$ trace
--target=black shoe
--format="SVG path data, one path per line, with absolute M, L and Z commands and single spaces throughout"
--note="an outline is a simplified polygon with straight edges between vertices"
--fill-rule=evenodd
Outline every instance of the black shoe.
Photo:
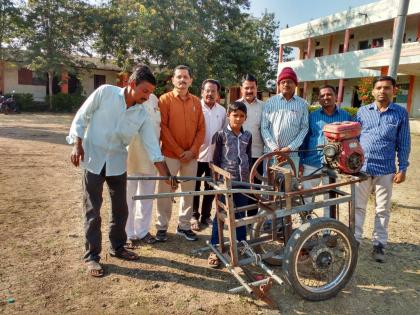
M 385 258 L 384 247 L 381 243 L 378 243 L 378 245 L 374 245 L 373 248 L 372 254 L 373 258 L 376 262 L 384 263 L 385 262 Z
M 177 230 L 177 235 L 181 235 L 185 237 L 187 240 L 192 241 L 197 241 L 198 239 L 197 235 L 191 230 L 183 230 L 178 227 Z
M 156 241 L 160 242 L 164 242 L 167 241 L 167 231 L 165 230 L 158 230 L 155 236 Z

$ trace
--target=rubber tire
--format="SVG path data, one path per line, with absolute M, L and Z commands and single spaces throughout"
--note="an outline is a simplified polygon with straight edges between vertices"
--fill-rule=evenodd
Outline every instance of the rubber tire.
M 348 227 L 342 223 L 336 220 L 328 218 L 316 218 L 305 223 L 294 231 L 291 236 L 285 247 L 284 258 L 282 266 L 285 279 L 298 294 L 306 300 L 315 301 L 320 301 L 329 299 L 335 296 L 344 288 L 351 278 L 356 268 L 358 256 L 358 244 L 355 238 L 351 233 Z M 296 256 L 299 252 L 295 248 L 300 248 L 307 237 L 311 235 L 318 230 L 326 229 L 331 228 L 339 231 L 347 238 L 350 245 L 351 253 L 351 260 L 349 268 L 347 272 L 339 283 L 331 289 L 321 293 L 310 291 L 301 285 L 295 273 L 295 266 Z
M 250 237 L 250 239 L 254 239 L 259 237 L 260 235 L 259 231 L 266 220 L 272 220 L 270 219 L 272 218 L 267 216 L 265 220 L 256 222 L 252 225 L 252 229 Z M 273 266 L 281 266 L 282 264 L 282 260 L 277 259 L 273 258 L 268 258 L 264 259 L 265 264 L 266 263 Z M 253 247 L 253 248 L 256 253 L 261 254 L 265 253 L 265 251 L 263 250 L 261 245 L 257 245 Z M 279 247 L 283 247 L 283 246 L 282 242 L 281 244 L 280 242 Z

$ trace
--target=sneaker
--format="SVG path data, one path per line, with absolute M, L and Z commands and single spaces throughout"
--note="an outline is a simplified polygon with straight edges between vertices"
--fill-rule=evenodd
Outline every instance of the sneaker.
M 204 229 L 210 226 L 212 226 L 213 222 L 214 221 L 210 218 L 206 218 L 208 219 L 205 219 L 201 221 L 200 220 L 200 225 L 202 229 Z
M 144 237 L 139 240 L 139 241 L 144 243 L 147 244 L 154 244 L 156 242 L 156 238 L 154 237 L 148 232 Z
M 187 240 L 192 241 L 197 241 L 198 239 L 197 235 L 191 230 L 183 230 L 178 227 L 177 230 L 177 235 L 181 235 L 185 237 Z
M 385 258 L 384 247 L 381 243 L 378 243 L 378 245 L 374 245 L 373 248 L 372 254 L 373 258 L 376 262 L 384 263 L 385 262 Z
M 167 241 L 167 231 L 165 230 L 158 230 L 155 236 L 156 241 L 160 242 L 164 242 Z

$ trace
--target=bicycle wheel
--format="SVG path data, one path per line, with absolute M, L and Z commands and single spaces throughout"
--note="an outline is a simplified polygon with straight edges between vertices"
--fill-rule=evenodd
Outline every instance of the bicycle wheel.
M 287 281 L 299 295 L 308 300 L 317 301 L 325 300 L 334 296 L 346 285 L 353 275 L 357 263 L 358 253 L 358 249 L 357 242 L 347 226 L 336 220 L 328 218 L 316 218 L 305 223 L 295 230 L 291 236 L 285 247 L 283 266 L 283 270 Z

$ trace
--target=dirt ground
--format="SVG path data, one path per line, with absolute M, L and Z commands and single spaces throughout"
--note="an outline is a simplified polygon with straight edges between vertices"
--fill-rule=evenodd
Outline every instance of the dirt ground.
M 367 238 L 360 248 L 358 265 L 354 277 L 343 291 L 335 298 L 322 302 L 310 302 L 303 300 L 287 286 L 274 286 L 270 293 L 277 305 L 277 309 L 272 309 L 244 294 L 228 294 L 227 289 L 237 286 L 237 281 L 225 270 L 212 270 L 206 267 L 207 255 L 193 256 L 191 250 L 204 246 L 210 230 L 200 231 L 200 241 L 191 243 L 175 235 L 175 214 L 172 220 L 168 243 L 144 246 L 136 251 L 142 258 L 137 262 L 124 262 L 108 256 L 107 224 L 109 204 L 105 190 L 103 209 L 103 249 L 102 261 L 106 269 L 106 276 L 100 280 L 88 277 L 81 259 L 83 247 L 81 200 L 81 171 L 71 166 L 69 160 L 70 146 L 65 144 L 65 138 L 73 115 L 21 114 L 0 117 L 0 313 L 11 314 L 43 313 L 112 314 L 369 314 L 418 314 L 420 307 L 420 238 L 419 219 L 420 203 L 419 199 L 420 179 L 420 135 L 412 135 L 411 165 L 408 172 L 408 181 L 394 189 L 393 207 L 390 225 L 390 241 L 385 265 L 372 262 L 370 255 L 371 245 Z M 371 211 L 367 221 L 366 236 L 370 238 L 373 219 Z

